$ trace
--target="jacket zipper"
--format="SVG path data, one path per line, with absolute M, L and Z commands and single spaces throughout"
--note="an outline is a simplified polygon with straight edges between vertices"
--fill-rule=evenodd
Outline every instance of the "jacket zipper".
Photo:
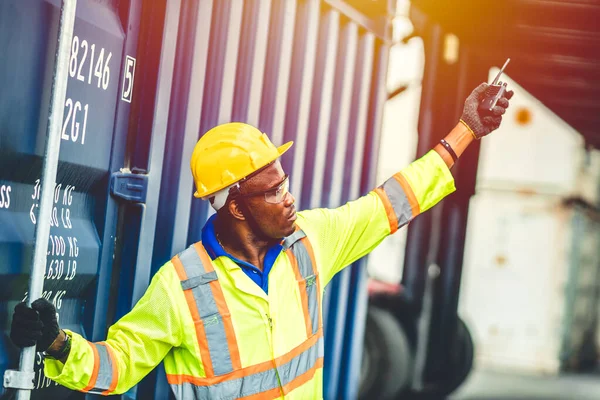
M 283 396 L 282 385 L 281 380 L 277 366 L 275 360 L 273 346 L 273 336 L 272 338 L 273 332 L 273 323 L 272 319 L 268 313 L 265 314 L 268 320 L 270 329 L 271 339 L 271 345 L 273 364 L 276 374 L 278 381 L 282 397 Z

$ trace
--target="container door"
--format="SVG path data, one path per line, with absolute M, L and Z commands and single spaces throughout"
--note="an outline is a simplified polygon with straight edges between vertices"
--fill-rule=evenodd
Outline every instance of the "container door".
M 105 335 L 111 272 L 116 230 L 117 203 L 109 194 L 111 173 L 123 166 L 123 158 L 135 72 L 135 39 L 130 45 L 127 33 L 138 26 L 128 24 L 130 2 L 104 1 L 79 0 L 69 63 L 68 89 L 64 109 L 64 121 L 61 132 L 61 147 L 51 220 L 51 225 L 43 296 L 56 305 L 61 327 L 70 329 L 91 340 L 98 339 Z M 0 48 L 3 58 L 0 68 L 0 224 L 0 319 L 4 332 L 0 340 L 0 371 L 18 368 L 19 351 L 8 338 L 13 310 L 16 304 L 26 299 L 33 249 L 33 240 L 39 207 L 41 176 L 61 2 L 57 0 L 9 0 L 0 3 Z M 73 393 L 44 377 L 42 356 L 38 353 L 35 365 L 36 371 L 35 388 L 31 398 L 58 399 L 68 397 Z

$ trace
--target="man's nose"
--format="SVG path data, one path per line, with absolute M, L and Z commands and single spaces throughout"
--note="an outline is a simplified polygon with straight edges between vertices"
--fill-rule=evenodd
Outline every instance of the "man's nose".
M 295 197 L 290 193 L 292 192 L 288 192 L 284 200 L 284 204 L 288 207 L 294 204 L 296 200 L 295 201 Z

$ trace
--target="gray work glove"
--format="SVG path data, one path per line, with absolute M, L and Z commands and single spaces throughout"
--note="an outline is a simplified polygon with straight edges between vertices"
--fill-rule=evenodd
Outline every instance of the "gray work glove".
M 496 105 L 490 113 L 484 113 L 478 108 L 485 96 L 485 92 L 489 85 L 486 83 L 481 83 L 469 96 L 465 102 L 461 120 L 473 133 L 476 139 L 480 139 L 495 130 L 499 128 L 502 120 L 502 116 L 506 111 L 509 106 L 509 101 L 515 93 L 512 91 L 506 91 L 502 97 L 498 101 Z
M 34 301 L 29 308 L 26 303 L 20 303 L 15 306 L 11 327 L 10 338 L 15 345 L 22 348 L 36 345 L 36 351 L 40 352 L 46 351 L 59 335 L 59 327 L 56 315 L 56 309 L 52 303 L 43 298 Z

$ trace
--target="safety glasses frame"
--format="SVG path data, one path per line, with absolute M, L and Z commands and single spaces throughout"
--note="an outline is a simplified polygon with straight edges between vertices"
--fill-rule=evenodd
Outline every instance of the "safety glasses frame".
M 239 187 L 234 187 L 236 193 L 232 193 L 233 199 L 240 198 L 244 198 L 255 197 L 259 196 L 264 195 L 265 201 L 270 204 L 278 204 L 285 200 L 289 191 L 289 175 L 286 174 L 281 182 L 274 186 L 270 188 L 265 190 L 248 193 L 243 194 L 239 192 Z M 267 195 L 272 192 L 276 192 L 286 185 L 286 189 L 279 201 L 272 201 L 268 199 Z

